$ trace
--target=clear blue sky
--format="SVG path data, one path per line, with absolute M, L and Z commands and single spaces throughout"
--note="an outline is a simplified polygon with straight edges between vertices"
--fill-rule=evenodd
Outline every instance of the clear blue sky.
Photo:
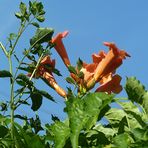
M 126 76 L 136 76 L 148 89 L 148 69 L 146 65 L 148 64 L 148 0 L 125 0 L 121 1 L 117 0 L 86 0 L 76 0 L 72 1 L 68 0 L 46 0 L 42 1 L 45 7 L 46 15 L 46 21 L 41 25 L 44 27 L 51 27 L 55 29 L 55 33 L 64 31 L 65 30 L 69 30 L 69 34 L 64 40 L 65 46 L 67 50 L 72 63 L 73 65 L 79 57 L 87 62 L 91 62 L 91 54 L 96 53 L 101 49 L 108 49 L 102 45 L 103 41 L 108 41 L 115 42 L 119 48 L 124 49 L 132 56 L 123 62 L 125 63 L 116 71 L 123 77 L 122 82 L 124 86 Z M 14 12 L 18 11 L 19 0 L 0 0 L 0 41 L 5 43 L 7 35 L 11 32 L 17 32 L 18 25 L 18 21 L 15 19 Z M 56 104 L 50 102 L 45 99 L 41 108 L 38 113 L 41 115 L 44 123 L 48 122 L 50 119 L 50 113 L 57 115 L 62 121 L 65 117 L 62 113 L 64 103 L 62 99 L 57 95 L 49 88 L 42 83 L 38 83 L 42 88 L 52 93 L 54 97 L 55 96 L 58 103 Z M 28 39 L 32 37 L 34 30 L 32 31 L 28 30 L 21 39 L 20 43 L 17 49 L 17 54 L 20 55 L 24 47 L 29 45 Z M 62 67 L 61 72 L 65 77 L 56 79 L 60 82 L 60 85 L 64 87 L 69 84 L 64 83 L 64 78 L 69 75 L 65 73 L 66 69 L 61 61 L 55 51 L 52 56 L 59 59 L 57 62 L 57 69 Z M 7 87 L 10 85 L 5 84 L 1 78 L 0 83 L 4 85 L 0 85 L 0 95 L 3 100 L 8 97 Z M 2 51 L 0 51 L 0 69 L 7 68 L 7 62 L 3 55 Z M 30 116 L 34 114 L 30 110 L 26 109 L 19 109 L 18 112 L 22 112 Z M 121 95 L 125 95 L 124 91 Z M 27 0 L 22 2 L 28 2 Z

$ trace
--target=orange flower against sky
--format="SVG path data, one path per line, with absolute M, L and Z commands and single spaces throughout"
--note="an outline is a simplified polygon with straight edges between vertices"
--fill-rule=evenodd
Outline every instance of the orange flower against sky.
M 67 53 L 67 52 L 64 45 L 62 41 L 62 39 L 68 35 L 68 31 L 64 31 L 63 33 L 58 33 L 51 41 L 54 45 L 55 43 L 54 47 L 62 59 L 64 63 L 66 66 L 70 65 L 70 61 L 68 56 Z
M 55 67 L 55 60 L 51 60 L 50 56 L 45 56 L 41 61 L 37 69 L 35 76 L 36 78 L 41 77 L 47 80 L 50 86 L 54 89 L 55 89 L 56 92 L 63 97 L 66 97 L 66 93 L 57 83 L 52 73 L 52 72 Z
M 127 58 L 125 57 L 130 57 L 130 55 L 126 52 L 123 50 L 118 49 L 114 43 L 104 42 L 104 46 L 105 45 L 109 47 L 109 49 L 108 53 L 102 52 L 104 51 L 99 52 L 99 54 L 98 55 L 94 54 L 93 57 L 93 62 L 98 64 L 94 70 L 94 74 L 92 78 L 88 81 L 87 86 L 88 88 L 95 87 L 93 86 L 97 83 L 95 82 L 104 82 L 103 81 L 102 79 L 106 78 L 106 82 L 105 80 L 103 85 L 103 83 L 101 83 L 101 85 L 102 87 L 99 89 L 97 89 L 101 91 L 104 90 L 105 92 L 105 87 L 107 92 L 110 91 L 112 91 L 111 88 L 116 90 L 113 90 L 114 93 L 118 93 L 122 90 L 120 85 L 119 84 L 121 80 L 121 77 L 119 76 L 115 76 L 114 78 L 114 74 L 116 70 L 122 63 L 123 59 Z M 111 87 L 112 84 L 115 87 Z M 113 83 L 117 83 L 118 84 L 113 84 Z M 109 79 L 110 77 L 110 81 L 108 81 Z M 105 83 L 107 85 L 104 85 Z M 106 87 L 108 86 L 109 88 Z
M 118 49 L 114 43 L 104 42 L 104 46 L 105 45 L 109 47 L 109 49 L 108 53 L 105 53 L 105 52 L 101 50 L 98 54 L 93 54 L 92 57 L 93 63 L 87 64 L 88 63 L 83 63 L 83 65 L 81 71 L 84 75 L 83 79 L 84 80 L 80 79 L 73 74 L 71 75 L 79 84 L 80 85 L 84 87 L 88 90 L 89 90 L 94 87 L 97 82 L 98 82 L 102 85 L 95 91 L 102 91 L 106 92 L 111 93 L 111 92 L 118 93 L 122 90 L 122 86 L 120 84 L 121 78 L 119 75 L 115 75 L 115 72 L 118 67 L 122 64 L 123 59 L 127 58 L 125 57 L 130 57 L 128 53 L 123 50 Z
M 130 57 L 128 53 L 123 50 L 118 49 L 114 43 L 104 42 L 104 46 L 105 45 L 109 47 L 109 51 L 106 55 L 100 62 L 97 67 L 95 71 L 94 77 L 95 81 L 99 81 L 99 79 L 100 79 L 107 74 L 109 74 L 111 72 L 115 71 L 122 63 L 123 59 L 127 58 L 126 57 L 126 56 Z

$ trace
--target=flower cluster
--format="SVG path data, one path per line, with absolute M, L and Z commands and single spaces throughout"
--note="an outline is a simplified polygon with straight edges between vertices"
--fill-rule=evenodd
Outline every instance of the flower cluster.
M 84 65 L 84 69 L 82 69 L 85 77 L 84 78 L 88 89 L 92 88 L 98 82 L 101 84 L 97 89 L 96 91 L 101 91 L 111 93 L 111 92 L 115 93 L 119 93 L 122 89 L 122 87 L 120 84 L 121 78 L 119 75 L 115 74 L 116 69 L 122 64 L 123 59 L 127 58 L 125 57 L 130 57 L 130 55 L 126 52 L 123 50 L 118 49 L 114 43 L 104 42 L 104 45 L 109 47 L 109 49 L 108 53 L 103 52 L 105 51 L 101 51 L 97 54 L 93 54 L 92 56 L 93 60 L 93 63 Z
M 101 51 L 97 54 L 93 54 L 92 57 L 92 63 L 89 64 L 84 62 L 83 61 L 81 69 L 79 69 L 79 72 L 83 73 L 83 77 L 79 77 L 75 74 L 74 73 L 70 73 L 71 78 L 76 82 L 79 88 L 82 88 L 88 91 L 94 87 L 96 83 L 100 83 L 99 87 L 96 90 L 96 92 L 118 93 L 122 90 L 122 86 L 120 85 L 121 77 L 117 74 L 115 73 L 117 68 L 120 66 L 125 58 L 130 56 L 128 53 L 123 50 L 121 50 L 113 43 L 108 42 L 104 42 L 104 45 L 108 47 L 109 51 L 106 53 L 105 51 Z M 52 72 L 52 70 L 55 66 L 55 60 L 51 60 L 50 56 L 45 56 L 41 61 L 36 73 L 36 76 L 41 77 L 47 80 L 53 89 L 54 88 L 57 93 L 63 97 L 67 97 L 66 91 L 61 88 L 57 83 L 54 78 Z M 65 31 L 65 32 L 57 34 L 54 38 L 52 38 L 49 42 L 53 44 L 55 49 L 63 61 L 67 68 L 71 65 L 67 52 L 64 45 L 62 41 L 63 38 L 67 36 L 68 32 L 69 31 Z M 47 65 L 50 65 L 50 68 L 47 68 Z M 76 67 L 75 71 L 78 71 L 78 68 Z
M 71 74 L 71 76 L 79 85 L 87 90 L 88 90 L 92 89 L 95 85 L 95 84 L 99 82 L 100 84 L 100 85 L 96 90 L 96 92 L 118 93 L 122 90 L 122 86 L 120 84 L 121 78 L 119 75 L 115 74 L 116 69 L 122 64 L 123 59 L 127 58 L 125 57 L 130 57 L 130 55 L 126 52 L 123 50 L 118 49 L 114 43 L 104 42 L 104 45 L 109 47 L 109 49 L 108 53 L 106 53 L 103 51 L 101 51 L 97 54 L 93 54 L 92 57 L 93 63 L 89 64 L 83 62 L 83 65 L 81 70 L 79 71 L 83 72 L 84 76 L 82 80 L 82 78 L 80 78 L 74 74 Z

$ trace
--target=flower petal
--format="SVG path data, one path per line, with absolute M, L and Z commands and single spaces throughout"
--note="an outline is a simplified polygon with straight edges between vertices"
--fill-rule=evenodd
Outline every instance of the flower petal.
M 67 96 L 66 91 L 59 86 L 52 75 L 50 73 L 46 72 L 45 72 L 43 76 L 43 78 L 45 78 L 54 90 L 61 96 L 65 98 Z
M 106 53 L 102 50 L 98 53 L 100 54 L 94 54 L 92 55 L 93 63 L 99 63 L 104 57 L 105 59 Z
M 99 63 L 97 69 L 96 67 L 96 71 L 94 75 L 94 78 L 96 81 L 102 77 L 106 75 L 106 74 L 116 70 L 122 63 L 122 60 L 125 59 L 126 56 L 129 56 L 125 51 L 118 49 L 114 43 L 104 42 L 104 46 L 105 45 L 109 47 L 109 51 L 106 55 L 104 59 L 101 59 L 103 60 Z
M 50 56 L 48 55 L 46 56 L 41 60 L 40 64 L 44 65 L 47 64 L 51 65 L 54 69 L 55 65 L 55 59 L 51 60 Z
M 122 88 L 121 84 L 120 86 L 121 77 L 118 75 L 114 75 L 111 80 L 107 81 L 107 82 L 102 84 L 101 86 L 100 84 L 100 87 L 96 89 L 96 92 L 106 92 L 111 93 L 112 92 L 117 94 L 121 92 Z
M 70 65 L 70 61 L 66 50 L 64 45 L 62 41 L 62 38 L 66 37 L 68 33 L 68 31 L 64 31 L 63 33 L 59 33 L 50 41 L 54 44 L 56 45 L 54 47 L 62 59 L 64 63 L 66 66 Z

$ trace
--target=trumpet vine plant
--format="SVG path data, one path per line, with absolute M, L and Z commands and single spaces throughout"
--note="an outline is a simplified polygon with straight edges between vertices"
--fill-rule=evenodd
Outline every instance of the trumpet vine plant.
M 121 66 L 125 59 L 129 58 L 130 56 L 125 50 L 121 50 L 113 42 L 104 42 L 104 47 L 108 48 L 107 52 L 101 50 L 98 52 L 92 54 L 92 63 L 87 63 L 80 58 L 76 61 L 76 65 L 72 65 L 65 46 L 63 40 L 69 33 L 67 30 L 54 35 L 54 29 L 47 27 L 41 27 L 41 23 L 45 21 L 45 11 L 42 3 L 37 1 L 29 1 L 28 4 L 21 2 L 19 6 L 19 12 L 15 13 L 16 18 L 20 21 L 20 26 L 17 33 L 10 33 L 5 43 L 0 42 L 0 48 L 6 58 L 5 59 L 9 66 L 4 69 L 0 68 L 0 81 L 3 80 L 9 79 L 9 101 L 0 100 L 0 147 L 3 148 L 87 148 L 148 148 L 148 92 L 143 85 L 134 77 L 127 77 L 125 86 L 124 87 L 120 84 L 122 77 L 116 73 L 118 67 Z M 30 118 L 21 114 L 15 114 L 20 106 L 30 106 L 30 110 L 37 111 L 39 110 L 45 97 L 56 104 L 55 100 L 49 92 L 39 89 L 35 82 L 40 80 L 52 89 L 63 99 L 65 106 L 63 110 L 67 115 L 66 119 L 62 121 L 57 117 L 51 115 L 54 122 L 43 124 L 38 115 L 34 118 Z M 56 77 L 61 76 L 60 69 L 56 68 L 56 59 L 53 57 L 52 52 L 56 52 L 62 60 L 67 70 L 67 76 L 63 85 L 59 85 Z M 23 38 L 23 33 L 29 30 L 29 26 L 35 27 L 34 35 L 28 40 L 29 46 L 24 49 L 23 50 L 20 44 L 20 38 Z M 127 92 L 127 97 L 116 97 L 123 89 Z M 22 52 L 22 56 L 17 54 L 18 46 Z M 23 120 L 22 124 L 15 119 Z M 62 88 L 65 84 L 67 88 Z M 114 108 L 112 102 L 116 104 Z M 43 134 L 39 133 L 44 130 Z M 102 121 L 106 119 L 106 123 Z

